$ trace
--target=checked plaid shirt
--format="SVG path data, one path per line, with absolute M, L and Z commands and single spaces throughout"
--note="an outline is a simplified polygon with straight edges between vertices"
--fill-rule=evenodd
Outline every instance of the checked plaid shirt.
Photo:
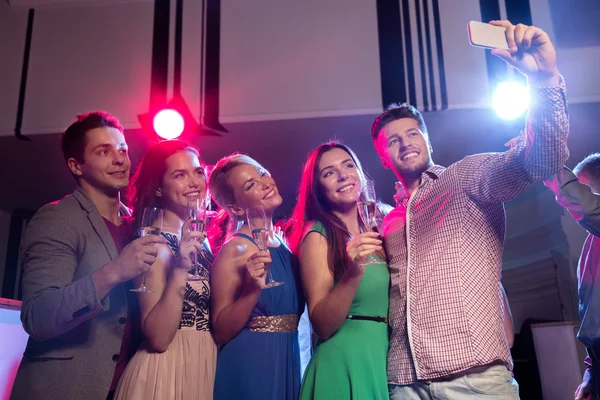
M 488 153 L 469 156 L 445 168 L 436 164 L 422 174 L 421 184 L 406 201 L 396 207 L 386 218 L 384 224 L 385 243 L 390 262 L 391 282 L 389 318 L 392 329 L 388 359 L 388 380 L 390 384 L 405 385 L 421 380 L 433 380 L 497 361 L 503 362 L 511 370 L 513 365 L 503 327 L 503 309 L 499 285 L 501 274 L 503 244 L 505 236 L 505 211 L 502 203 L 516 197 L 560 170 L 568 158 L 567 142 L 568 122 L 565 85 L 562 77 L 559 87 L 531 87 L 531 105 L 527 120 L 526 140 L 504 153 Z

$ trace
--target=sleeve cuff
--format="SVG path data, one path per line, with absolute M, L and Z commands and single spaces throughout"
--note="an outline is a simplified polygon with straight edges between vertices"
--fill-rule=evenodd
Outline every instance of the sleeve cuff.
M 108 310 L 108 300 L 104 305 L 98 296 L 92 275 L 90 274 L 79 280 L 78 289 L 79 292 L 77 298 L 82 300 L 76 302 L 73 306 L 74 313 L 72 314 L 73 320 L 84 316 L 88 316 L 88 314 L 97 314 Z
M 545 109 L 555 111 L 567 110 L 566 84 L 563 76 L 559 75 L 559 85 L 555 87 L 538 86 L 534 84 L 529 84 L 530 100 L 530 109 Z
M 593 381 L 593 377 L 591 371 L 591 365 L 586 365 L 586 368 L 583 375 L 582 380 L 584 382 L 591 382 Z
M 557 179 L 559 186 L 561 190 L 565 188 L 568 184 L 574 181 L 578 181 L 577 177 L 570 169 L 565 166 L 557 175 Z

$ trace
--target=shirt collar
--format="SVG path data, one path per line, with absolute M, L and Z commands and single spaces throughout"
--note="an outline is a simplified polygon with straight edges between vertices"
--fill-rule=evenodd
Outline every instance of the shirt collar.
M 442 166 L 437 165 L 433 165 L 426 170 L 422 173 L 422 182 L 420 186 L 429 181 L 438 179 L 443 172 L 446 168 Z M 395 184 L 396 194 L 395 192 L 394 198 L 396 205 L 405 204 L 409 197 L 407 192 L 402 184 L 398 180 Z

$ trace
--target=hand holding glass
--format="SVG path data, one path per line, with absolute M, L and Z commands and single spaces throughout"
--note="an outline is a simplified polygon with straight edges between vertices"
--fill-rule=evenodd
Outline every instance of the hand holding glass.
M 269 227 L 264 209 L 262 206 L 255 208 L 247 209 L 246 214 L 248 226 L 256 243 L 260 251 L 268 250 L 268 245 L 270 233 Z M 271 271 L 269 267 L 264 289 L 272 288 L 283 284 L 283 282 L 278 282 L 273 279 Z
M 147 235 L 160 235 L 161 233 L 163 221 L 163 213 L 162 209 L 155 207 L 146 207 L 143 212 L 141 224 L 140 236 L 143 237 Z M 143 272 L 141 285 L 137 288 L 129 289 L 134 292 L 145 293 L 152 293 L 152 291 L 145 286 L 145 278 L 146 274 Z
M 188 212 L 191 219 L 189 227 L 191 232 L 204 232 L 206 223 L 206 203 L 204 199 L 195 199 L 188 202 Z M 192 281 L 206 280 L 206 277 L 200 276 L 200 267 L 197 254 L 192 261 L 192 265 L 193 273 L 188 276 L 187 280 Z
M 366 179 L 358 189 L 357 196 L 357 205 L 359 214 L 366 228 L 370 230 L 377 230 L 376 211 L 376 199 L 374 182 Z M 374 258 L 373 254 L 369 254 L 367 261 L 364 265 L 369 265 L 378 264 L 381 263 Z

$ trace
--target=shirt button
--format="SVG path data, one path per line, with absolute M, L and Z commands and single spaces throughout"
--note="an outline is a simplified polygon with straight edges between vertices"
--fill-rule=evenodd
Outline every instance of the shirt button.
M 113 354 L 112 359 L 115 363 L 116 362 L 119 360 L 119 354 Z
M 126 323 L 126 319 L 125 317 L 121 317 L 121 319 L 120 317 L 118 321 L 119 323 L 120 324 L 124 324 Z

